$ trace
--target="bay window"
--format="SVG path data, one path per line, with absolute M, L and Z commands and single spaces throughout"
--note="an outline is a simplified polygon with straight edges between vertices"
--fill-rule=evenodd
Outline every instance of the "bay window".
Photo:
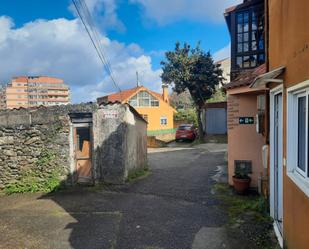
M 235 34 L 236 46 L 235 50 L 236 58 L 236 68 L 240 69 L 247 68 L 253 68 L 260 65 L 264 63 L 265 59 L 264 46 L 264 18 L 263 11 L 259 9 L 248 9 L 248 10 L 236 13 L 236 36 Z

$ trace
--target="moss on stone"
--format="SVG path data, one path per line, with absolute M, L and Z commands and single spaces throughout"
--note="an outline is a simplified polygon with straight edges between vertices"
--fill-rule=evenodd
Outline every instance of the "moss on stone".
M 138 179 L 146 177 L 150 174 L 149 168 L 150 167 L 146 166 L 141 168 L 131 170 L 128 175 L 127 181 L 130 182 L 134 181 Z

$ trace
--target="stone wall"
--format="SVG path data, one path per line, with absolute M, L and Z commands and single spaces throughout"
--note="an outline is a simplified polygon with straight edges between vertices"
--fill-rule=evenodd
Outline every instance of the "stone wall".
M 56 172 L 65 183 L 75 183 L 78 179 L 75 168 L 75 164 L 72 133 L 76 120 L 72 123 L 70 115 L 74 113 L 80 114 L 90 114 L 90 119 L 93 137 L 91 142 L 92 160 L 92 177 L 91 182 L 123 183 L 131 170 L 147 166 L 147 124 L 137 112 L 132 107 L 118 103 L 111 103 L 106 105 L 86 104 L 11 110 L 0 111 L 0 189 L 4 188 L 8 183 L 22 179 L 25 175 L 29 176 L 35 175 L 35 177 L 44 180 Z M 112 111 L 116 115 L 109 115 Z
M 67 113 L 79 112 L 89 112 L 96 108 L 92 105 L 69 105 L 58 107 L 43 107 L 32 109 L 5 110 L 0 112 L 0 189 L 4 188 L 6 184 L 20 179 L 25 175 L 29 176 L 33 175 L 43 179 L 54 173 L 60 174 L 61 178 L 65 179 L 70 171 L 70 144 L 69 140 L 70 128 L 70 119 Z

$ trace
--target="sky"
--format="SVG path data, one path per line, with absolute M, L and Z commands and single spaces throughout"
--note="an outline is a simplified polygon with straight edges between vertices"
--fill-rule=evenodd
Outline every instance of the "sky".
M 98 29 L 101 43 L 105 54 L 111 65 L 115 80 L 122 90 L 128 89 L 136 86 L 136 72 L 138 72 L 140 84 L 154 91 L 161 92 L 161 80 L 160 76 L 162 72 L 160 64 L 166 51 L 173 50 L 176 42 L 186 42 L 194 46 L 199 42 L 205 51 L 210 51 L 216 61 L 230 56 L 230 38 L 223 15 L 225 9 L 241 2 L 241 0 L 85 0 Z M 4 84 L 9 82 L 12 77 L 23 75 L 45 75 L 62 78 L 70 86 L 72 103 L 93 101 L 98 97 L 117 91 L 110 78 L 100 61 L 90 40 L 70 0 L 1 0 L 0 11 L 0 83 Z

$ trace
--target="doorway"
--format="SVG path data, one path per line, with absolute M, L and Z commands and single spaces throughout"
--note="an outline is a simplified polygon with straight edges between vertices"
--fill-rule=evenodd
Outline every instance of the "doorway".
M 74 167 L 74 181 L 80 183 L 93 183 L 93 174 L 92 151 L 92 115 L 88 114 L 71 114 L 72 128 L 73 145 Z
M 270 143 L 271 151 L 271 170 L 270 174 L 271 194 L 271 204 L 270 202 L 271 210 L 271 215 L 273 216 L 275 223 L 275 227 L 279 232 L 282 237 L 283 225 L 283 113 L 282 109 L 283 103 L 282 87 L 279 91 L 275 91 L 271 93 L 271 132 L 271 139 Z

